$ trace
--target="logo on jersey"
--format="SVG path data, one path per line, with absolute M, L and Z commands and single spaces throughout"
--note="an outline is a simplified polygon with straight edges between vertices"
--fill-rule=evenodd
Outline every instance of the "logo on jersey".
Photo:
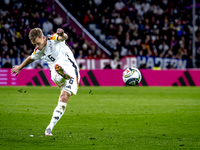
M 36 51 L 39 49 L 34 49 L 34 55 L 36 55 Z
M 50 40 L 56 40 L 57 33 L 56 35 L 54 32 L 50 38 Z
M 58 34 L 57 33 L 53 33 L 49 39 L 51 40 L 55 40 L 60 41 L 59 38 Z

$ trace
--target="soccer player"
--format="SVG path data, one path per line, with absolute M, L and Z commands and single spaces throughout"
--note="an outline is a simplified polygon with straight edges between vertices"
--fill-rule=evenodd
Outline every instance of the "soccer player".
M 45 135 L 50 136 L 52 136 L 52 131 L 57 122 L 58 122 L 64 113 L 66 109 L 67 103 L 70 96 L 75 95 L 76 95 L 79 85 L 80 76 L 78 67 L 72 52 L 71 51 L 69 47 L 65 44 L 65 40 L 69 39 L 68 38 L 68 35 L 64 33 L 64 29 L 58 28 L 56 33 L 49 35 L 46 38 L 43 34 L 42 30 L 39 28 L 35 28 L 31 30 L 29 34 L 29 38 L 31 42 L 35 47 L 35 49 L 33 53 L 28 57 L 18 66 L 14 66 L 11 71 L 11 74 L 16 73 L 15 76 L 19 74 L 22 68 L 34 61 L 34 60 L 41 59 L 47 62 L 50 68 L 52 81 L 61 89 L 61 93 L 59 99 L 58 104 L 55 109 L 49 125 L 47 127 L 45 131 Z

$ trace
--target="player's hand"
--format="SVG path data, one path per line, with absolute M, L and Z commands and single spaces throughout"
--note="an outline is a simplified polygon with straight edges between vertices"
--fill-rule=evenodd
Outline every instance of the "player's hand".
M 13 66 L 13 68 L 11 70 L 11 74 L 16 73 L 15 76 L 17 76 L 20 72 L 21 70 L 19 66 Z
M 64 30 L 60 28 L 58 28 L 56 33 L 60 36 L 63 36 L 64 32 Z

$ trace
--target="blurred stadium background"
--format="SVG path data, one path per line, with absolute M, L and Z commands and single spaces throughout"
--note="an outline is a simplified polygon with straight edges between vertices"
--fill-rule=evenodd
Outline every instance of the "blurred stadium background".
M 2 68 L 11 68 L 12 66 L 20 64 L 23 60 L 33 52 L 34 48 L 31 44 L 28 38 L 28 34 L 31 29 L 35 27 L 40 27 L 43 31 L 45 35 L 55 32 L 58 27 L 62 27 L 69 36 L 67 42 L 73 53 L 81 70 L 108 70 L 116 71 L 121 80 L 120 76 L 123 70 L 129 67 L 136 67 L 142 70 L 148 69 L 153 70 L 180 70 L 195 70 L 195 74 L 198 73 L 198 68 L 200 68 L 200 0 L 178 0 L 180 1 L 164 0 L 159 1 L 153 0 L 111 0 L 107 1 L 103 0 L 59 0 L 34 0 L 30 1 L 22 0 L 1 0 L 0 5 L 0 62 L 1 74 L 5 72 L 1 79 L 0 85 L 20 85 L 20 83 L 15 83 L 19 80 L 14 78 L 12 84 L 8 81 L 10 77 L 6 78 L 3 76 L 8 76 L 9 69 L 3 71 Z M 189 73 L 189 75 L 184 75 L 184 72 L 179 74 L 171 72 L 177 75 L 171 77 L 173 81 L 172 85 L 199 85 L 199 81 L 195 84 L 197 79 Z M 25 68 L 30 69 L 48 69 L 47 64 L 39 59 Z M 93 78 L 89 75 L 93 83 L 84 78 L 82 85 L 95 85 Z M 148 80 L 144 79 L 142 85 L 150 85 Z M 180 76 L 186 76 L 187 79 L 184 78 L 180 80 Z M 38 84 L 34 82 L 33 85 L 41 85 L 42 83 Z M 116 70 L 122 70 L 117 72 Z M 173 83 L 180 82 L 177 84 Z

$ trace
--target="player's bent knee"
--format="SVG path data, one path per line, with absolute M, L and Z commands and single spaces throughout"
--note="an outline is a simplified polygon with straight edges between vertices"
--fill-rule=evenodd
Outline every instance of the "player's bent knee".
M 65 91 L 62 91 L 59 99 L 60 102 L 64 102 L 67 103 L 69 98 L 71 95 L 71 94 Z

